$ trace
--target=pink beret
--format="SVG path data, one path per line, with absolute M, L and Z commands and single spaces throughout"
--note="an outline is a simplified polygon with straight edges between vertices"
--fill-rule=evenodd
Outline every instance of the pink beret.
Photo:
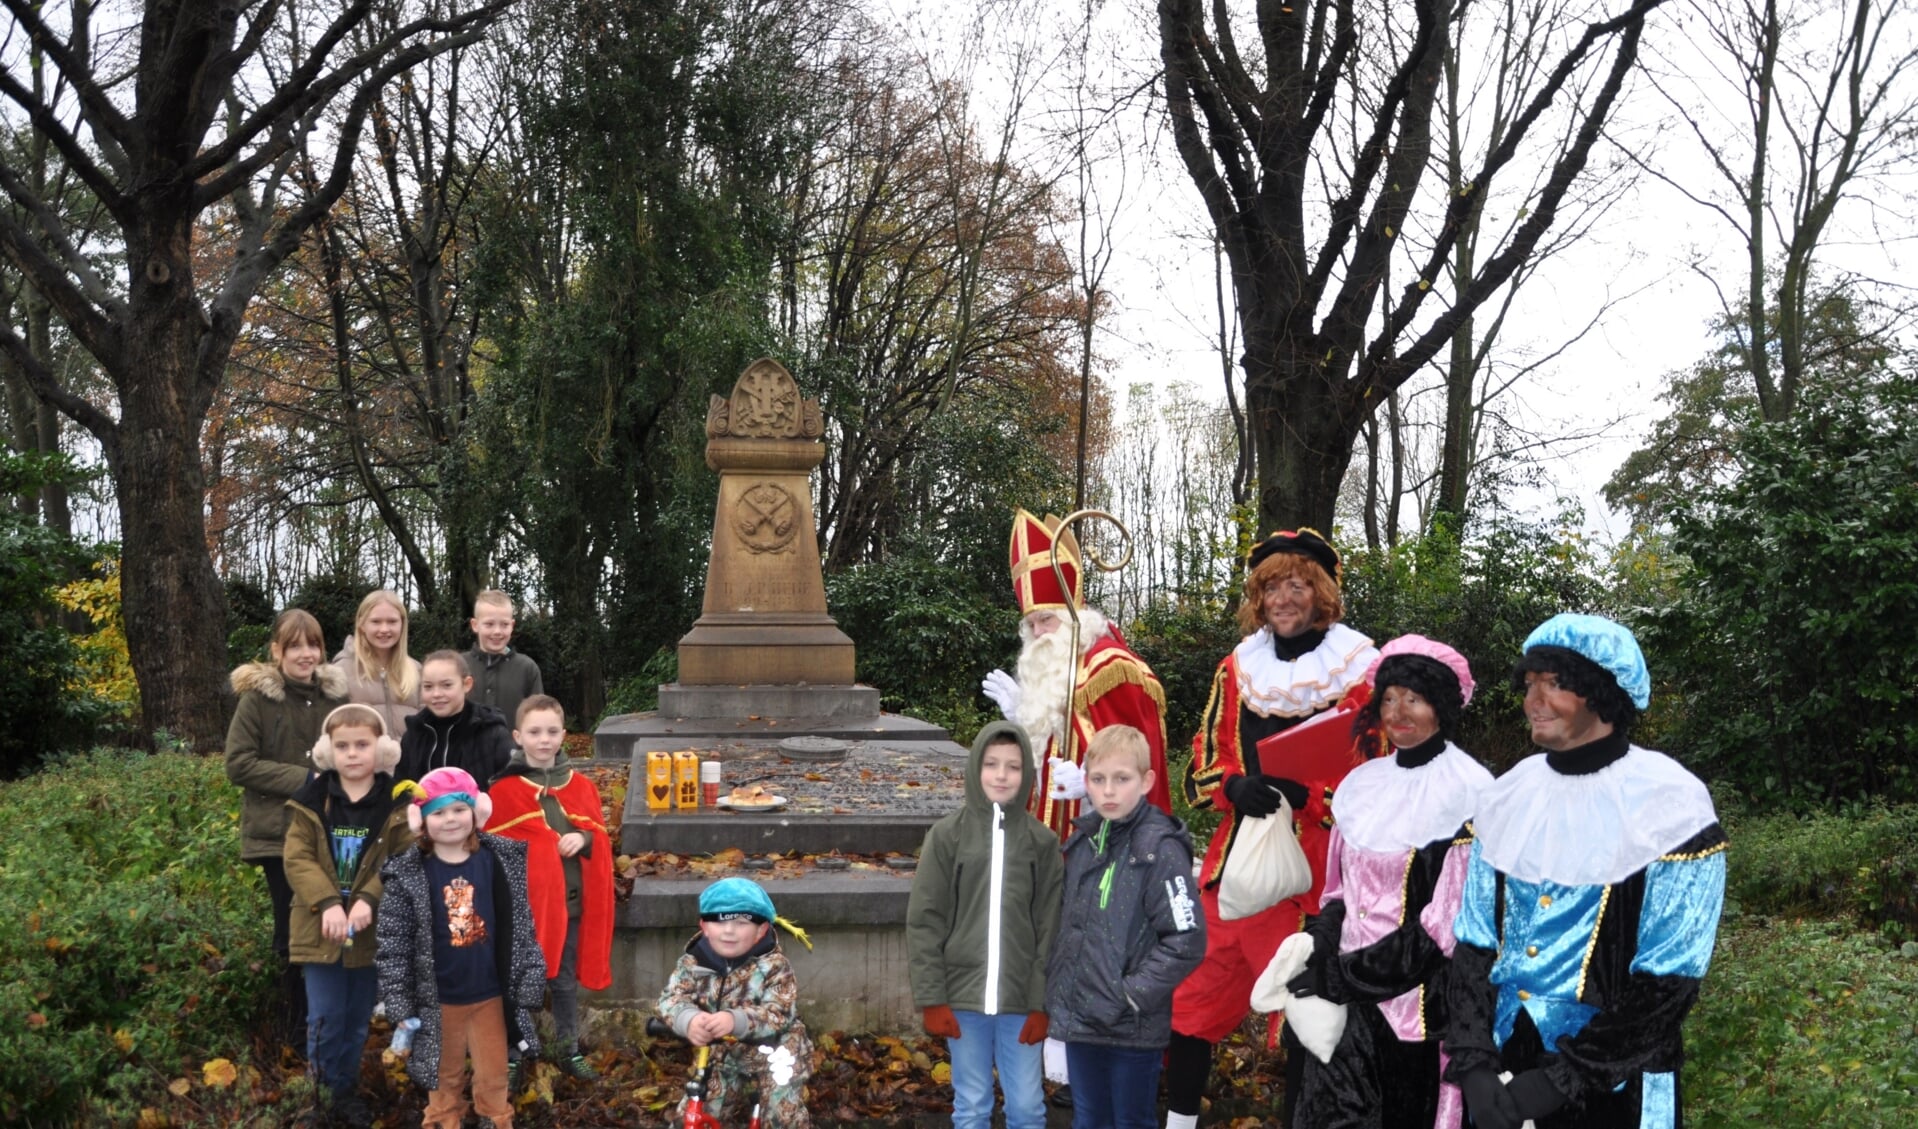
M 1384 659 L 1398 655 L 1416 655 L 1439 662 L 1451 670 L 1458 679 L 1461 692 L 1461 704 L 1470 704 L 1475 686 L 1466 658 L 1450 646 L 1417 634 L 1407 634 L 1393 639 L 1381 648 L 1379 656 L 1367 670 L 1365 680 L 1369 685 L 1374 683 L 1380 665 Z

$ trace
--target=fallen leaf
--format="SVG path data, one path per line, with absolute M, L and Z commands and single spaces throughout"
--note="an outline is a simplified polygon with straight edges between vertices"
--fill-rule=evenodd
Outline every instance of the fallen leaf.
M 166 1129 L 170 1124 L 169 1118 L 162 1112 L 152 1107 L 143 1107 L 140 1112 L 137 1123 L 138 1129 Z
M 238 1072 L 233 1063 L 225 1058 L 214 1058 L 203 1065 L 203 1083 L 209 1087 L 216 1089 L 227 1089 L 237 1080 Z
M 950 1082 L 951 1074 L 951 1068 L 949 1062 L 939 1062 L 932 1067 L 930 1073 L 934 1082 L 944 1085 Z
M 26 1018 L 26 1024 L 31 1029 L 38 1029 L 46 1026 L 47 1020 L 43 1013 L 36 1011 L 29 1013 Z
M 188 1095 L 191 1089 L 191 1083 L 188 1078 L 182 1077 L 171 1081 L 166 1089 L 176 1097 L 184 1097 Z

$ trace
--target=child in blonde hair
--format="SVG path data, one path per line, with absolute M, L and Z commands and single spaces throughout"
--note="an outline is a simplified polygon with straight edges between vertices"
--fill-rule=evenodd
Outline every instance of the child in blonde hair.
M 1089 809 L 1077 819 L 1064 849 L 1065 887 L 1063 917 L 1046 968 L 1046 1009 L 1052 1036 L 1065 1042 L 1076 1128 L 1154 1127 L 1158 1076 L 1171 1032 L 1172 992 L 1205 955 L 1205 924 L 1192 883 L 1191 841 L 1183 824 L 1144 801 L 1154 782 L 1149 746 L 1141 732 L 1131 726 L 1110 726 L 1093 735 L 1082 758 Z
M 373 923 L 381 891 L 380 869 L 412 840 L 403 805 L 394 800 L 392 770 L 399 758 L 399 745 L 386 734 L 380 713 L 365 704 L 346 704 L 330 711 L 310 755 L 317 773 L 287 801 L 288 825 L 283 854 L 286 876 L 294 894 L 289 926 L 291 962 L 303 968 L 308 1006 L 307 1055 L 310 1069 L 332 1105 L 335 1120 L 355 1128 L 371 1124 L 370 1112 L 356 1094 L 361 1056 L 378 990 Z
M 598 1077 L 578 1043 L 578 989 L 603 990 L 611 984 L 610 957 L 615 908 L 613 849 L 599 792 L 590 777 L 572 770 L 562 746 L 565 736 L 563 708 L 556 699 L 538 694 L 520 704 L 514 736 L 520 748 L 490 788 L 497 834 L 526 842 L 530 902 L 546 964 L 554 1026 L 551 1056 L 565 1074 L 588 1081 Z
M 391 590 L 377 589 L 363 598 L 356 613 L 353 631 L 332 663 L 346 679 L 347 697 L 352 701 L 371 705 L 381 713 L 387 734 L 396 737 L 403 732 L 406 719 L 420 708 L 421 667 L 409 654 L 409 618 L 402 599 Z
M 494 709 L 510 722 L 516 722 L 521 702 L 544 694 L 541 670 L 532 658 L 514 649 L 511 644 L 515 627 L 515 610 L 513 602 L 503 591 L 489 589 L 478 593 L 469 625 L 477 645 L 463 656 L 474 682 L 470 697 L 477 703 Z

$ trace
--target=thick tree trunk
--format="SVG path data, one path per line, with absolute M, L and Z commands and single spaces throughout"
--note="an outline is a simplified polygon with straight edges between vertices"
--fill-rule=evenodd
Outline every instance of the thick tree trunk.
M 144 731 L 164 731 L 198 751 L 211 751 L 223 745 L 226 686 L 223 590 L 212 563 L 204 512 L 206 483 L 199 441 L 218 379 L 208 380 L 206 366 L 223 366 L 231 345 L 230 335 L 214 333 L 195 298 L 190 270 L 191 210 L 184 203 L 155 199 L 146 214 L 161 218 L 128 242 L 130 275 L 123 369 L 114 375 L 121 415 L 105 448 L 120 514 L 122 551 L 122 606 L 131 663 L 140 687 Z
M 1358 435 L 1366 417 L 1317 362 L 1314 338 L 1297 349 L 1278 342 L 1279 334 L 1268 322 L 1245 316 L 1247 352 L 1242 362 L 1247 378 L 1247 414 L 1256 463 L 1259 503 L 1258 534 L 1309 526 L 1331 535 L 1339 491 Z
M 192 381 L 167 371 L 193 353 L 170 346 L 164 330 L 129 335 L 136 351 L 135 370 L 156 377 L 127 383 L 122 394 L 119 450 L 113 466 L 122 537 L 122 607 L 131 662 L 140 687 L 144 731 L 164 730 L 202 752 L 220 748 L 224 734 L 222 700 L 225 674 L 224 601 L 208 549 L 203 512 L 204 486 L 198 438 L 203 419 L 183 410 L 171 391 Z

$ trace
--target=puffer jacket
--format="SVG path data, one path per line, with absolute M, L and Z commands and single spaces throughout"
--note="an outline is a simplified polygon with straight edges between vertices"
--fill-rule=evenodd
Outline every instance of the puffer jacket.
M 376 923 L 379 992 L 387 1016 L 395 1022 L 414 1016 L 421 1020 L 406 1067 L 409 1077 L 428 1090 L 438 1087 L 441 1028 L 434 950 L 432 914 L 435 909 L 420 850 L 409 848 L 390 858 L 382 871 L 383 894 Z M 494 913 L 501 926 L 495 952 L 509 1047 L 520 1046 L 522 1058 L 537 1056 L 538 1042 L 533 1015 L 542 1005 L 546 982 L 544 960 L 536 941 L 526 888 L 525 844 L 482 832 L 479 850 L 490 853 L 495 863 L 494 890 L 507 895 L 495 898 Z
M 326 939 L 320 925 L 325 910 L 342 902 L 326 813 L 328 802 L 344 803 L 335 772 L 325 772 L 305 784 L 286 804 L 289 816 L 284 855 L 286 876 L 293 892 L 289 924 L 290 960 L 294 963 L 341 963 L 350 969 L 373 966 L 377 933 L 370 930 L 349 947 Z M 387 860 L 411 844 L 414 838 L 406 814 L 406 804 L 392 798 L 393 778 L 387 773 L 376 774 L 370 795 L 379 825 L 363 847 L 350 889 L 353 899 L 366 902 L 377 911 L 382 891 L 381 870 Z
M 1204 918 L 1193 882 L 1190 838 L 1184 825 L 1142 800 L 1130 817 L 1110 823 L 1096 812 L 1079 817 L 1065 848 L 1065 898 L 1063 920 L 1047 966 L 1047 1009 L 1051 1036 L 1063 1041 L 1137 1048 L 1165 1047 L 1170 1040 L 1173 991 L 1200 964 L 1205 952 Z M 1109 890 L 1101 891 L 1108 868 L 1112 873 Z
M 484 789 L 508 766 L 515 748 L 511 727 L 498 712 L 469 698 L 459 713 L 443 719 L 424 708 L 407 719 L 400 741 L 401 755 L 395 779 L 419 781 L 430 771 L 447 766 L 465 770 Z
M 771 929 L 741 957 L 730 960 L 718 956 L 700 934 L 690 940 L 656 1003 L 657 1012 L 683 1039 L 694 1016 L 702 1012 L 730 1011 L 734 1019 L 734 1038 L 788 1049 L 809 1073 L 812 1047 L 806 1027 L 798 1015 L 796 978 Z
M 345 701 L 345 681 L 333 667 L 319 666 L 313 684 L 288 683 L 275 663 L 261 662 L 242 665 L 231 673 L 231 686 L 240 696 L 225 742 L 225 773 L 230 782 L 243 789 L 240 829 L 242 859 L 280 858 L 287 825 L 286 802 L 309 778 L 314 768 L 307 756 L 320 735 L 326 714 Z
M 987 1014 L 1036 1012 L 1045 1009 L 1045 961 L 1057 932 L 1064 878 L 1063 860 L 1055 833 L 1027 812 L 1027 804 L 1035 776 L 1029 736 L 1011 721 L 987 725 L 974 742 L 966 768 L 964 806 L 931 826 L 923 842 L 907 908 L 909 968 L 915 1007 L 943 1006 Z M 984 750 L 991 741 L 1010 736 L 1018 741 L 1023 769 L 1017 794 L 1002 806 L 988 801 L 980 781 Z

